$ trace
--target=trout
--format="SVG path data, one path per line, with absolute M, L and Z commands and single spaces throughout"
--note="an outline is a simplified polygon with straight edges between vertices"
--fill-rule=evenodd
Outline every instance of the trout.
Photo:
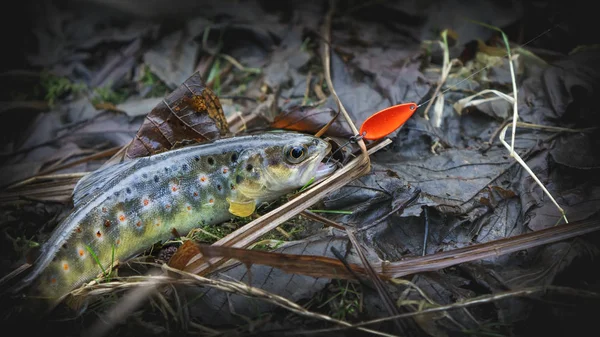
M 34 263 L 32 272 L 23 279 L 21 288 L 31 285 L 31 293 L 55 303 L 59 302 L 75 288 L 93 279 L 116 260 L 124 261 L 142 252 L 154 243 L 172 238 L 174 232 L 185 234 L 197 227 L 222 223 L 235 216 L 244 217 L 251 215 L 262 202 L 272 201 L 307 184 L 311 179 L 320 180 L 333 172 L 336 167 L 321 162 L 331 148 L 329 143 L 318 138 L 293 132 L 271 132 L 266 134 L 226 138 L 128 161 L 91 173 L 80 180 L 73 193 L 74 209 L 56 228 L 47 242 L 43 244 L 40 254 Z

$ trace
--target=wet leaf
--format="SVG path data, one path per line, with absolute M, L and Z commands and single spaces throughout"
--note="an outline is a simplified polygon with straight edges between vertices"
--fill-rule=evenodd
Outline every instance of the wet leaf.
M 131 117 L 144 116 L 156 106 L 161 104 L 163 98 L 147 98 L 145 99 L 137 99 L 129 100 L 116 106 L 116 110 L 122 111 Z
M 301 106 L 296 106 L 281 113 L 276 116 L 270 127 L 278 129 L 284 129 L 314 134 L 318 131 L 336 116 L 336 112 L 328 108 L 316 108 Z M 346 122 L 339 115 L 325 134 L 329 136 L 333 136 L 346 138 L 352 136 L 352 132 Z
M 129 146 L 126 155 L 130 158 L 141 157 L 169 150 L 187 142 L 195 143 L 217 139 L 228 133 L 228 126 L 218 98 L 212 91 L 205 86 L 198 72 L 196 72 L 160 103 L 147 115 L 135 138 Z
M 295 302 L 301 299 L 309 298 L 331 281 L 327 278 L 318 278 L 297 274 L 291 274 L 281 269 L 255 264 L 249 268 L 243 264 L 237 264 L 213 275 L 213 277 L 228 279 L 234 279 L 275 294 L 283 296 Z M 215 289 L 187 288 L 182 290 L 188 298 L 202 298 L 190 305 L 190 316 L 217 325 L 240 322 L 240 316 L 255 317 L 274 309 L 272 304 L 235 294 L 228 295 Z M 313 255 L 331 258 L 337 260 L 331 251 L 331 247 L 335 247 L 340 252 L 346 252 L 347 239 L 331 237 L 314 237 L 304 241 L 290 242 L 274 251 L 287 254 Z
M 297 73 L 299 68 L 303 67 L 309 60 L 311 56 L 309 53 L 301 48 L 302 42 L 302 27 L 298 26 L 293 26 L 276 50 L 272 53 L 269 65 L 265 67 L 264 71 L 265 83 L 271 87 L 277 87 L 291 80 L 293 71 Z M 299 87 L 296 83 L 292 87 Z M 303 91 L 306 84 L 304 84 L 304 87 L 300 87 Z
M 160 43 L 155 46 L 144 54 L 144 62 L 150 67 L 151 71 L 159 77 L 167 85 L 171 88 L 175 88 L 187 79 L 189 74 L 193 72 L 196 65 L 196 59 L 200 46 L 198 42 L 194 41 L 194 36 L 183 31 L 177 31 L 163 38 Z

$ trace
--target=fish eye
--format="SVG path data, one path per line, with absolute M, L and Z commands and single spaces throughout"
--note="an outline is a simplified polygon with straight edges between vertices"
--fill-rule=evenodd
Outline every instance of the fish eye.
M 290 146 L 286 148 L 285 153 L 287 161 L 291 163 L 298 163 L 302 161 L 305 157 L 307 153 L 307 150 L 305 146 L 297 145 L 293 145 L 295 146 Z

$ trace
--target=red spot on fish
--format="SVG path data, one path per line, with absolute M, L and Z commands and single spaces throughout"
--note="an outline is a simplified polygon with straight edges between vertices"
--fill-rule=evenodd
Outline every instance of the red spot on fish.
M 57 283 L 57 279 L 55 278 L 51 278 L 50 281 L 50 283 L 55 284 Z
M 201 182 L 206 182 L 208 178 L 206 176 L 202 176 L 200 179 Z
M 198 195 L 198 192 L 194 191 L 196 192 L 193 192 L 193 196 L 196 197 L 198 197 L 199 193 Z
M 187 208 L 188 211 L 191 211 L 192 209 L 192 207 L 188 205 Z
M 79 256 L 82 257 L 86 254 L 85 253 L 83 249 L 79 249 L 78 252 Z
M 171 188 L 172 192 L 177 192 L 178 191 L 178 187 L 175 185 L 174 184 Z
M 77 233 L 81 233 L 82 231 L 81 227 L 78 226 L 75 230 Z
M 166 204 L 165 208 L 168 209 L 172 208 L 171 207 L 171 204 Z
M 102 237 L 102 233 L 99 231 L 97 231 L 96 234 L 97 237 L 100 238 Z
M 223 168 L 222 173 L 225 174 L 228 172 L 228 168 Z
M 158 223 L 154 224 L 158 227 L 160 226 L 160 223 Z
M 108 211 L 106 207 L 102 207 L 102 211 L 103 213 L 107 213 Z
M 209 199 L 209 203 L 212 203 L 210 204 L 214 203 L 214 199 L 210 198 L 212 199 Z
M 121 214 L 122 215 L 119 215 L 118 219 L 120 220 L 118 221 L 124 222 L 126 219 L 125 215 Z
M 142 224 L 141 221 L 137 221 L 136 225 L 137 227 L 141 227 Z
M 120 239 L 117 239 L 116 242 L 117 245 L 120 245 L 121 241 Z
M 67 263 L 63 263 L 63 270 L 68 271 L 69 269 L 69 265 Z
M 146 206 L 148 206 L 150 202 L 149 199 L 144 199 L 143 201 L 143 205 Z
M 112 225 L 111 224 L 110 220 L 106 220 L 104 224 L 105 227 L 108 228 Z

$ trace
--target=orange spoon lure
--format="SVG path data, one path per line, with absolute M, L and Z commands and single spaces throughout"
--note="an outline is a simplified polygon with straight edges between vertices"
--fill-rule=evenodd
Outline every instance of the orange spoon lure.
M 365 140 L 378 140 L 388 135 L 393 132 L 401 126 L 413 115 L 417 108 L 417 104 L 413 102 L 392 106 L 379 111 L 372 115 L 364 121 L 359 131 Z

